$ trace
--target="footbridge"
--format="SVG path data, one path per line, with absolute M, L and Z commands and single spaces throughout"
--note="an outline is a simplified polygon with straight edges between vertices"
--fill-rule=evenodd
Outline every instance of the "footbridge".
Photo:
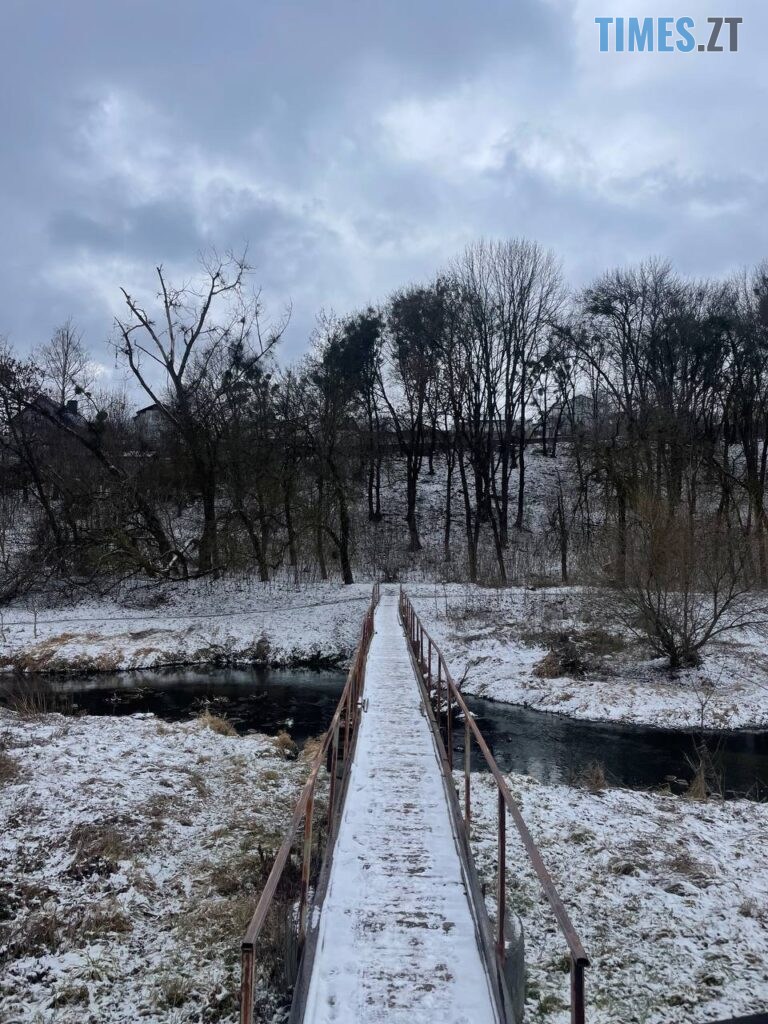
M 251 1024 L 270 991 L 292 991 L 291 1024 L 416 1024 L 520 1024 L 524 999 L 524 944 L 521 926 L 506 908 L 507 830 L 513 824 L 563 935 L 571 963 L 571 1021 L 580 1024 L 585 1020 L 584 973 L 588 960 L 518 808 L 440 652 L 417 615 L 403 589 L 375 587 L 342 697 L 309 771 L 309 775 L 242 944 L 241 1024 Z M 478 747 L 497 786 L 498 812 L 496 871 L 490 887 L 479 880 L 471 851 L 472 805 L 470 759 L 473 742 Z M 454 733 L 463 730 L 462 773 L 454 772 Z

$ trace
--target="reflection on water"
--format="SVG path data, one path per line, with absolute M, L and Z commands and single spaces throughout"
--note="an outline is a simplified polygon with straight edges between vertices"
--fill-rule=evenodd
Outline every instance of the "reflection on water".
M 255 731 L 274 734 L 285 728 L 299 744 L 324 731 L 333 714 L 344 685 L 345 674 L 340 672 L 299 670 L 283 671 L 250 668 L 246 669 L 194 669 L 128 672 L 88 677 L 77 677 L 53 683 L 56 695 L 63 701 L 67 710 L 95 715 L 129 715 L 139 713 L 152 713 L 168 721 L 187 720 L 207 709 L 213 713 L 227 717 L 240 732 Z
M 702 738 L 686 732 L 612 723 L 591 722 L 475 698 L 467 698 L 467 702 L 501 770 L 525 772 L 547 782 L 570 782 L 593 762 L 603 764 L 609 784 L 641 788 L 656 787 L 674 779 L 690 780 L 693 773 L 689 760 L 695 758 L 695 745 Z M 730 795 L 768 796 L 768 731 L 723 733 L 706 739 L 714 767 Z M 463 752 L 464 729 L 455 730 L 455 750 Z M 478 755 L 473 757 L 473 765 L 480 767 Z
M 251 730 L 273 734 L 285 728 L 299 744 L 325 731 L 342 691 L 345 675 L 337 671 L 245 669 L 192 669 L 119 673 L 47 683 L 72 710 L 90 714 L 128 715 L 147 711 L 167 720 L 186 720 L 206 709 L 229 718 L 241 733 Z M 602 763 L 609 783 L 640 788 L 657 787 L 672 779 L 690 779 L 693 773 L 688 760 L 694 753 L 694 736 L 683 732 L 609 723 L 595 723 L 470 697 L 466 699 L 502 770 L 524 772 L 546 782 L 570 782 L 592 762 Z M 723 733 L 710 743 L 715 765 L 729 793 L 768 796 L 768 733 Z M 463 753 L 464 729 L 458 724 L 453 736 L 456 755 Z M 482 770 L 484 763 L 475 749 L 472 767 Z

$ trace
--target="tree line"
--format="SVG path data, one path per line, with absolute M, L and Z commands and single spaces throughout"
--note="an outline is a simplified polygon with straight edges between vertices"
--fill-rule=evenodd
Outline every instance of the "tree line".
M 285 567 L 353 581 L 360 542 L 386 519 L 401 521 L 404 545 L 414 559 L 423 546 L 472 580 L 509 581 L 509 552 L 538 530 L 547 537 L 563 579 L 568 579 L 574 556 L 601 569 L 619 587 L 637 579 L 638 554 L 656 530 L 700 550 L 705 536 L 749 584 L 768 585 L 765 499 L 768 423 L 768 265 L 718 281 L 691 281 L 661 259 L 607 272 L 583 290 L 570 289 L 555 255 L 534 242 L 519 239 L 471 244 L 430 281 L 400 288 L 382 302 L 344 315 L 320 314 L 308 354 L 293 367 L 281 367 L 276 355 L 291 312 L 269 319 L 243 256 L 206 257 L 195 283 L 175 284 L 157 267 L 157 294 L 145 300 L 125 291 L 114 335 L 116 353 L 148 405 L 149 438 L 121 390 L 100 390 L 84 345 L 69 322 L 39 351 L 23 358 L 5 343 L 0 354 L 3 504 L 0 543 L 6 596 L 51 577 L 84 580 L 135 575 L 178 580 L 253 565 L 263 581 Z M 555 485 L 542 508 L 531 508 L 529 471 L 532 455 L 556 460 Z M 442 481 L 440 529 L 425 535 L 419 512 L 425 474 Z

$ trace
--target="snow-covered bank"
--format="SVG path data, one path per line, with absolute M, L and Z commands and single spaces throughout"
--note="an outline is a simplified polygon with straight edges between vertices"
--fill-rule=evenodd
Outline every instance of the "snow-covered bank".
M 588 1020 L 593 1024 L 690 1024 L 765 1011 L 768 998 L 768 806 L 745 801 L 696 803 L 683 798 L 614 790 L 596 794 L 568 787 L 545 785 L 527 777 L 508 776 L 509 783 L 592 962 L 587 974 Z M 527 1021 L 568 1024 L 567 949 L 510 822 L 507 842 L 508 902 L 524 923 L 528 972 Z M 473 843 L 481 875 L 490 883 L 496 878 L 496 789 L 486 775 L 473 775 Z
M 32 610 L 16 607 L 4 610 L 0 635 L 0 667 L 33 671 L 103 671 L 205 663 L 267 663 L 272 665 L 335 664 L 351 658 L 370 596 L 371 585 L 366 583 L 343 587 L 336 583 L 319 583 L 298 587 L 287 584 L 261 584 L 250 579 L 227 578 L 219 580 L 198 580 L 126 594 L 122 599 L 98 600 Z
M 285 762 L 274 739 L 220 735 L 200 722 L 168 726 L 149 716 L 122 719 L 48 716 L 30 722 L 0 712 L 0 962 L 0 1020 L 15 1024 L 104 1024 L 138 1020 L 161 1023 L 235 1021 L 238 1001 L 238 942 L 271 865 L 270 852 L 281 839 L 305 768 L 301 762 Z
M 445 655 L 454 676 L 466 693 L 584 719 L 620 721 L 678 729 L 704 728 L 711 729 L 768 728 L 768 640 L 752 631 L 731 635 L 728 642 L 707 647 L 703 667 L 671 674 L 623 629 L 611 612 L 614 593 L 577 587 L 489 589 L 463 584 L 409 583 L 405 586 L 426 626 Z M 567 635 L 582 669 L 553 675 L 551 668 L 541 669 L 552 644 Z
M 704 666 L 672 675 L 620 626 L 610 611 L 616 594 L 579 587 L 490 589 L 471 585 L 407 581 L 406 589 L 467 693 L 579 718 L 620 721 L 684 729 L 768 728 L 768 641 L 748 630 L 706 650 Z M 370 595 L 369 581 L 345 587 L 336 582 L 295 585 L 285 582 L 262 584 L 247 577 L 152 586 L 116 598 L 36 608 L 11 607 L 0 618 L 0 668 L 33 671 L 111 671 L 172 665 L 257 663 L 283 666 L 344 664 L 353 652 Z M 568 635 L 581 662 L 581 672 L 540 670 L 552 644 Z

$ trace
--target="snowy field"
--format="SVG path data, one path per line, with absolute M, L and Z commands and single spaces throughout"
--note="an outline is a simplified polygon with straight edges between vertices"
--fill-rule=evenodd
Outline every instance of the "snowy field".
M 0 938 L 0 1019 L 6 1024 L 162 1024 L 232 1022 L 236 1020 L 239 938 L 269 867 L 268 854 L 280 838 L 305 768 L 301 762 L 285 762 L 273 739 L 219 735 L 199 722 L 169 726 L 149 716 L 119 719 L 51 716 L 30 721 L 5 713 L 0 720 Z M 592 959 L 587 988 L 591 1024 L 693 1024 L 756 1011 L 768 1003 L 768 806 L 744 801 L 698 803 L 681 798 L 614 790 L 596 793 L 510 775 L 509 782 Z M 525 925 L 529 969 L 528 1020 L 566 1024 L 565 948 L 510 826 L 508 835 L 509 901 Z M 486 776 L 473 776 L 474 841 L 480 870 L 491 882 L 495 868 L 495 792 Z
M 768 728 L 768 662 L 766 637 L 747 631 L 706 649 L 703 667 L 672 674 L 620 625 L 611 612 L 612 593 L 580 587 L 490 589 L 469 585 L 407 581 L 406 589 L 467 693 L 581 718 L 621 721 L 677 728 Z M 169 665 L 263 663 L 279 666 L 345 664 L 351 656 L 370 595 L 369 581 L 345 587 L 333 582 L 295 586 L 287 582 L 262 584 L 247 577 L 156 587 L 111 599 L 29 609 L 14 607 L 3 612 L 0 637 L 0 665 L 7 670 L 50 671 L 111 671 Z M 541 663 L 564 634 L 575 644 L 581 670 L 541 674 Z
M 684 799 L 612 789 L 598 793 L 561 786 L 543 785 L 528 777 L 508 776 L 510 787 L 592 961 L 586 978 L 589 1024 L 694 1024 L 765 1011 L 768 998 L 768 805 L 743 801 L 699 803 Z M 508 903 L 524 923 L 528 972 L 527 1021 L 568 1024 L 567 949 L 511 824 L 507 827 Z M 473 775 L 473 844 L 480 874 L 491 884 L 496 877 L 496 789 L 487 776 Z
M 179 664 L 225 664 L 257 662 L 284 665 L 343 663 L 352 657 L 371 591 L 370 582 L 346 587 L 329 582 L 297 587 L 287 583 L 260 584 L 249 577 L 234 577 L 220 580 L 196 580 L 129 591 L 121 597 L 34 608 L 14 607 L 3 612 L 0 646 L 0 667 L 33 671 L 111 671 Z
M 621 626 L 610 607 L 616 596 L 610 592 L 577 587 L 487 589 L 467 584 L 408 583 L 407 589 L 428 630 L 441 648 L 456 679 L 469 694 L 585 719 L 621 721 L 671 728 L 768 728 L 768 638 L 755 632 L 734 633 L 726 640 L 705 649 L 703 666 L 672 674 Z M 542 663 L 564 635 L 570 640 L 579 664 L 578 671 L 542 671 Z
M 199 721 L 169 726 L 148 715 L 128 719 L 48 717 L 24 721 L 6 712 L 0 716 L 0 1015 L 3 1024 L 119 1024 L 139 1020 L 152 1024 L 234 1022 L 237 1017 L 239 978 L 239 941 L 272 862 L 270 855 L 282 837 L 305 769 L 302 761 L 286 762 L 274 740 L 258 736 L 239 737 L 219 734 Z

